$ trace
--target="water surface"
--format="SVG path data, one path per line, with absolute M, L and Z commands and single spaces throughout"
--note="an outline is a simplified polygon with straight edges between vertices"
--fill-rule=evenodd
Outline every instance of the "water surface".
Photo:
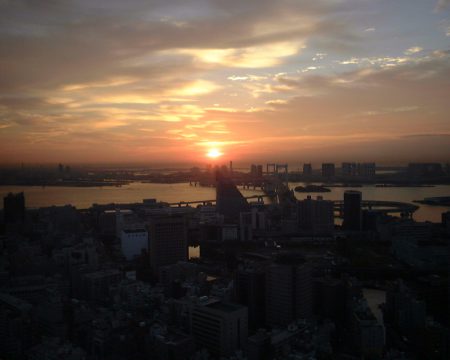
M 25 192 L 26 207 L 42 207 L 55 205 L 59 206 L 69 204 L 73 205 L 80 209 L 89 207 L 94 203 L 100 204 L 115 203 L 127 203 L 140 202 L 144 199 L 155 198 L 159 201 L 172 202 L 200 200 L 215 200 L 215 189 L 210 187 L 191 186 L 187 183 L 171 184 L 159 184 L 134 182 L 120 187 L 52 187 L 30 186 L 0 186 L 0 196 L 4 197 L 8 192 Z M 345 188 L 333 187 L 329 193 L 313 194 L 313 197 L 320 195 L 325 199 L 336 200 L 342 200 L 344 191 L 352 189 L 362 191 L 364 200 L 385 200 L 407 202 L 412 203 L 413 200 L 420 200 L 426 197 L 441 196 L 450 196 L 450 185 L 440 185 L 433 187 L 404 187 L 381 188 L 372 185 L 354 188 Z M 427 221 L 440 222 L 442 212 L 449 211 L 449 207 L 415 204 L 421 206 L 414 216 L 417 221 Z M 244 196 L 259 195 L 263 193 L 259 190 L 245 189 L 240 189 Z M 299 200 L 307 197 L 308 193 L 294 193 Z M 292 188 L 299 185 L 305 186 L 305 183 L 289 183 Z M 0 202 L 2 208 L 4 202 Z

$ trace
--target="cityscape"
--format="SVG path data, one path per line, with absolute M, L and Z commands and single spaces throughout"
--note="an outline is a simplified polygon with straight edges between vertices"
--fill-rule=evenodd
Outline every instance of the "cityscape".
M 376 163 L 324 163 L 317 169 L 307 162 L 300 172 L 289 172 L 288 164 L 253 164 L 245 171 L 235 169 L 230 164 L 171 172 L 186 190 L 205 188 L 215 193 L 215 197 L 168 203 L 151 197 L 135 203 L 94 204 L 84 209 L 72 205 L 28 207 L 26 194 L 33 186 L 22 186 L 23 192 L 5 194 L 3 201 L 1 247 L 2 251 L 0 301 L 2 325 L 1 349 L 6 359 L 149 359 L 445 359 L 448 355 L 449 256 L 450 210 L 440 213 L 440 222 L 414 221 L 414 214 L 422 205 L 434 209 L 450 208 L 448 196 L 432 197 L 410 201 L 372 200 L 364 197 L 367 189 L 432 189 L 437 184 L 448 184 L 450 177 L 449 167 L 436 163 L 414 163 L 391 172 L 378 174 Z M 74 183 L 70 173 L 83 173 L 60 164 L 37 174 L 41 181 Z M 36 179 L 35 171 L 21 167 L 2 171 L 2 179 L 27 173 L 30 179 Z M 119 190 L 131 181 L 120 172 L 115 180 L 112 175 L 105 186 Z M 334 187 L 342 190 L 343 198 L 325 199 Z M 73 191 L 94 185 L 78 178 L 80 187 L 63 187 Z M 62 186 L 46 185 L 47 197 Z M 245 196 L 241 193 L 249 189 L 256 194 Z M 154 171 L 152 179 L 161 179 L 162 175 Z
M 59 0 L 0 0 L 0 360 L 449 360 L 450 351 L 450 0 Z

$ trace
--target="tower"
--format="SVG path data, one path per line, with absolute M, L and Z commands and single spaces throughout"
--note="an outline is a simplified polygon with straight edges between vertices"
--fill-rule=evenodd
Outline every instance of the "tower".
M 361 230 L 362 214 L 361 208 L 362 202 L 362 193 L 359 191 L 349 190 L 344 192 L 344 219 L 343 226 L 345 230 L 350 230 L 357 231 Z
M 16 194 L 10 193 L 3 199 L 4 203 L 4 220 L 6 224 L 17 224 L 23 222 L 25 219 L 25 200 L 24 193 L 22 192 Z
M 216 176 L 216 207 L 218 213 L 224 216 L 225 223 L 233 223 L 237 224 L 239 220 L 239 216 L 241 212 L 249 211 L 249 205 L 247 201 L 240 192 L 230 178 L 226 177 L 219 172 L 218 172 Z
M 187 233 L 187 229 L 185 217 L 179 214 L 171 215 L 164 214 L 166 215 L 158 215 L 151 218 L 148 227 L 149 243 L 151 267 L 155 276 L 158 274 L 159 267 L 166 265 L 174 264 L 180 261 L 186 261 L 188 258 Z

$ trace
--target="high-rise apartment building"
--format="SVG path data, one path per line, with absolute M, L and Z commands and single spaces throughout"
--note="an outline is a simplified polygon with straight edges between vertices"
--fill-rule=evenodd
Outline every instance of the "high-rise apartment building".
M 362 204 L 362 193 L 359 191 L 349 190 L 344 192 L 344 217 L 343 226 L 345 230 L 357 231 L 361 230 L 362 220 L 362 212 L 361 208 Z
M 135 257 L 140 255 L 143 250 L 148 250 L 148 244 L 149 240 L 147 231 L 144 229 L 124 229 L 121 233 L 121 250 L 123 254 L 127 260 L 131 260 Z
M 221 215 L 223 215 L 225 223 L 239 223 L 239 217 L 241 212 L 245 212 L 249 210 L 249 205 L 246 199 L 245 199 L 231 179 L 225 176 L 220 173 L 217 174 L 216 189 L 216 206 L 217 212 Z
M 312 316 L 313 308 L 313 288 L 310 264 L 306 263 L 291 262 L 291 259 L 280 259 L 268 267 L 266 277 L 266 322 L 268 326 L 285 326 L 297 319 L 302 318 L 308 318 Z
M 335 164 L 333 163 L 323 163 L 322 166 L 322 177 L 329 179 L 333 178 L 335 175 Z
M 323 200 L 323 197 L 319 196 L 314 201 L 309 195 L 307 199 L 298 201 L 297 205 L 298 221 L 299 229 L 308 233 L 322 235 L 328 235 L 332 233 L 334 228 L 334 207 L 332 201 Z
M 376 164 L 374 163 L 362 163 L 358 164 L 358 174 L 361 178 L 368 179 L 372 179 L 375 177 L 376 173 Z
M 342 176 L 346 178 L 350 178 L 357 177 L 364 179 L 373 179 L 376 174 L 376 163 L 366 163 L 344 162 L 341 169 L 342 171 Z
M 162 214 L 155 216 L 151 216 L 148 226 L 150 258 L 151 265 L 154 275 L 157 275 L 159 267 L 166 265 L 174 264 L 180 261 L 186 261 L 188 257 L 187 234 L 187 226 L 185 216 L 182 214 Z
M 343 177 L 353 177 L 357 175 L 357 165 L 356 163 L 344 162 L 341 167 Z
M 252 267 L 240 267 L 237 272 L 235 279 L 236 299 L 238 303 L 247 307 L 248 309 L 248 320 L 250 328 L 254 329 L 263 328 L 265 325 L 265 295 L 266 275 L 264 270 Z
M 4 212 L 4 220 L 6 224 L 15 224 L 23 222 L 25 219 L 25 200 L 24 193 L 22 192 L 16 194 L 10 193 L 3 199 L 4 207 L 3 206 Z
M 312 174 L 312 167 L 311 163 L 307 163 L 303 164 L 303 175 L 306 176 L 311 176 Z
M 215 357 L 230 357 L 237 351 L 245 348 L 248 332 L 247 308 L 238 304 L 226 303 L 221 302 L 215 299 L 202 299 L 198 303 L 194 305 L 191 315 L 191 328 L 195 343 L 200 348 L 205 348 Z

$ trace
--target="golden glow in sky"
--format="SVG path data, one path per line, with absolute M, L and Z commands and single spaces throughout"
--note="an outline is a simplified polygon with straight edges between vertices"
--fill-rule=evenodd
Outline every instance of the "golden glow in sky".
M 192 162 L 227 158 L 236 162 L 277 161 L 319 162 L 324 161 L 377 161 L 386 162 L 433 161 L 450 162 L 450 131 L 448 91 L 450 87 L 450 0 L 343 1 L 329 0 L 226 0 L 143 1 L 139 0 L 82 0 L 67 2 L 46 1 L 45 10 L 29 1 L 0 1 L 0 163 L 39 163 Z
M 215 148 L 208 150 L 207 157 L 214 159 L 218 158 L 223 155 L 223 153 L 217 149 Z

